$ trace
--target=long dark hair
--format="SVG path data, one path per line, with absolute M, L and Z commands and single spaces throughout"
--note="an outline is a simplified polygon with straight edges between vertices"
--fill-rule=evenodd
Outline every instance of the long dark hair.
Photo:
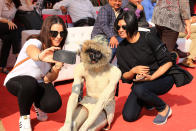
M 138 31 L 138 21 L 134 11 L 132 11 L 127 8 L 126 7 L 120 15 L 119 13 L 119 15 L 115 21 L 114 26 L 115 31 L 118 33 L 117 29 L 118 23 L 120 20 L 124 20 L 126 24 L 126 30 L 127 34 L 131 37 L 135 35 Z
M 32 35 L 28 38 L 27 39 L 27 40 L 31 38 L 35 38 L 39 39 L 42 43 L 43 49 L 44 49 L 48 48 L 52 46 L 50 31 L 52 25 L 55 24 L 61 24 L 63 27 L 63 29 L 66 33 L 65 38 L 64 36 L 60 44 L 61 49 L 64 46 L 66 38 L 67 38 L 67 34 L 68 32 L 64 22 L 59 16 L 54 15 L 52 16 L 48 16 L 44 21 L 39 35 Z

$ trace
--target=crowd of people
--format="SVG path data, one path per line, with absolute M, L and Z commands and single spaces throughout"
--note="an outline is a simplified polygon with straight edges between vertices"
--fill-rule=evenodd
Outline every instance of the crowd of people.
M 192 5 L 194 1 L 181 0 L 180 2 L 173 0 L 169 2 L 164 0 L 158 0 L 154 6 L 155 2 L 150 0 L 145 2 L 151 4 L 154 11 L 152 15 L 146 14 L 147 12 L 143 6 L 142 0 L 118 0 L 98 1 L 99 5 L 102 4 L 98 14 L 97 15 L 93 6 L 97 3 L 92 0 L 64 0 L 58 1 L 47 7 L 61 10 L 63 14 L 69 13 L 75 27 L 80 26 L 93 26 L 91 38 L 83 43 L 80 53 L 81 62 L 76 67 L 74 71 L 74 80 L 71 93 L 67 106 L 67 113 L 64 125 L 58 130 L 63 131 L 82 131 L 109 130 L 115 114 L 115 98 L 116 87 L 120 79 L 124 82 L 132 85 L 130 93 L 124 105 L 122 112 L 123 120 L 130 122 L 139 119 L 142 108 L 157 110 L 157 114 L 153 121 L 154 124 L 160 125 L 165 124 L 172 113 L 171 107 L 158 96 L 165 94 L 172 89 L 173 85 L 182 86 L 191 82 L 193 78 L 191 74 L 177 65 L 177 58 L 186 58 L 183 64 L 194 69 L 196 59 L 193 49 L 189 52 L 184 52 L 178 49 L 176 42 L 179 34 L 183 32 L 186 39 L 195 39 L 191 32 L 196 28 L 190 25 L 196 22 L 194 7 Z M 38 35 L 31 35 L 26 41 L 21 49 L 20 42 L 21 25 L 16 24 L 14 19 L 16 12 L 27 11 L 33 11 L 37 4 L 27 0 L 0 0 L 1 3 L 0 8 L 0 37 L 3 43 L 0 55 L 0 71 L 7 74 L 4 81 L 4 85 L 10 93 L 17 97 L 20 115 L 19 122 L 19 131 L 32 131 L 31 125 L 30 110 L 33 105 L 37 115 L 37 119 L 45 122 L 48 118 L 47 113 L 52 113 L 58 111 L 62 104 L 61 97 L 53 84 L 64 64 L 53 59 L 54 52 L 57 50 L 62 50 L 68 33 L 66 25 L 62 19 L 55 15 L 48 17 L 44 20 Z M 11 71 L 8 71 L 6 67 L 8 57 L 11 46 L 13 49 L 13 53 L 17 54 L 16 63 Z M 86 96 L 81 95 L 84 82 L 86 86 Z M 117 61 L 117 66 L 110 64 L 116 55 Z M 191 59 L 191 64 L 186 65 L 187 59 Z M 139 28 L 149 29 L 149 31 L 140 31 Z M 153 26 L 148 22 L 152 20 Z

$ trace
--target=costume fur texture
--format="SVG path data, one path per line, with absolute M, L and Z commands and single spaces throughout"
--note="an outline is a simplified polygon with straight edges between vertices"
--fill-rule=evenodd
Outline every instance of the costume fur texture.
M 100 43 L 96 38 L 94 39 L 85 41 L 82 47 L 80 54 L 81 60 L 84 64 L 85 68 L 91 69 L 95 69 L 103 67 L 107 65 L 111 59 L 111 56 L 112 52 L 109 46 L 106 43 L 108 42 L 103 42 L 101 39 Z M 93 64 L 89 61 L 91 61 L 88 54 L 86 53 L 87 52 L 85 51 L 89 49 L 93 49 L 99 51 L 103 54 L 103 57 L 98 62 L 98 63 Z

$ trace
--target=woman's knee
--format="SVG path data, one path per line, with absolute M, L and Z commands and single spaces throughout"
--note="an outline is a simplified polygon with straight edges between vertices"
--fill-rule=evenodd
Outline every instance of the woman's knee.
M 132 89 L 132 92 L 138 97 L 140 98 L 146 95 L 146 90 L 148 89 L 144 89 L 146 88 L 141 85 L 136 85 L 138 86 L 134 86 Z
M 123 109 L 122 114 L 124 120 L 130 122 L 132 122 L 138 119 L 140 113 L 136 110 L 135 111 L 134 107 L 127 106 L 126 103 Z
M 40 101 L 40 109 L 47 113 L 51 113 L 55 112 L 61 107 L 62 103 L 61 97 L 60 96 L 58 92 L 54 89 L 55 90 L 46 91 L 48 90 L 43 91 L 45 92 L 42 97 Z
M 127 110 L 123 109 L 122 115 L 124 120 L 128 122 L 132 122 L 137 120 L 139 116 L 137 116 L 139 115 L 133 112 L 131 114 L 130 110 Z
M 62 102 L 60 98 L 59 100 L 58 100 L 54 103 L 55 102 L 49 103 L 51 102 L 47 103 L 43 103 L 45 102 L 42 103 L 41 101 L 40 105 L 40 109 L 45 112 L 48 113 L 53 113 L 59 110 L 62 105 Z

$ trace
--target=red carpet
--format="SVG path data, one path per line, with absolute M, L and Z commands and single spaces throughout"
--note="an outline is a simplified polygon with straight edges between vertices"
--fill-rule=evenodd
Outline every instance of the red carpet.
M 178 88 L 174 87 L 170 92 L 160 97 L 166 101 L 166 103 L 170 105 L 173 111 L 172 116 L 168 120 L 167 124 L 161 126 L 155 125 L 152 122 L 157 112 L 154 110 L 151 111 L 143 110 L 140 119 L 134 122 L 130 123 L 124 121 L 121 114 L 122 109 L 125 101 L 130 91 L 130 85 L 120 83 L 119 95 L 116 99 L 116 108 L 115 119 L 112 125 L 111 131 L 169 131 L 188 131 L 192 129 L 196 129 L 196 80 L 195 77 L 191 83 L 183 87 Z M 61 108 L 58 112 L 50 114 L 48 121 L 44 122 L 39 122 L 36 117 L 34 110 L 32 108 L 31 115 L 31 121 L 34 131 L 56 131 L 63 125 L 65 118 L 66 106 L 69 94 L 70 94 L 72 82 L 67 82 L 62 85 L 58 85 L 56 88 L 60 93 L 62 98 L 63 104 Z M 12 96 L 2 85 L 5 75 L 0 74 L 0 118 L 3 124 L 6 131 L 18 131 L 19 129 L 18 125 L 19 115 L 17 101 L 16 97 Z M 196 77 L 196 69 L 186 69 L 189 71 Z

